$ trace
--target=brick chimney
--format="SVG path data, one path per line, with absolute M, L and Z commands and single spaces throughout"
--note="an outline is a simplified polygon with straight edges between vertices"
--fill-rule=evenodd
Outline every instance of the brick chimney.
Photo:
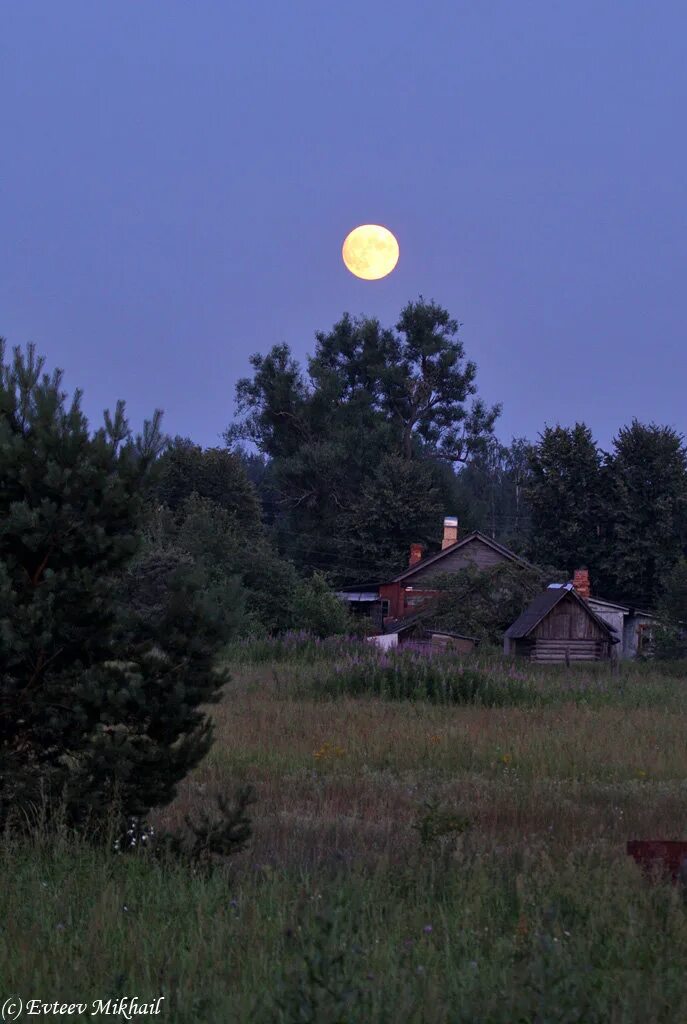
M 419 543 L 412 543 L 410 549 L 409 566 L 413 566 L 422 559 L 424 547 Z
M 582 599 L 588 599 L 591 595 L 589 572 L 585 566 L 574 571 L 573 582 L 573 587 Z
M 456 517 L 446 517 L 444 520 L 444 527 L 442 545 L 442 550 L 456 543 L 458 538 L 458 521 Z

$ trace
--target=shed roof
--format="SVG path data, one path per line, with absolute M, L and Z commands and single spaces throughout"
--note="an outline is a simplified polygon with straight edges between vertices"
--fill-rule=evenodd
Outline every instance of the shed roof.
M 614 629 L 596 614 L 573 588 L 566 586 L 558 588 L 550 588 L 537 596 L 516 620 L 506 631 L 505 636 L 511 639 L 522 639 L 528 636 L 539 623 L 557 604 L 569 596 L 582 605 L 587 613 L 609 636 L 613 642 L 617 642 Z
M 434 606 L 404 617 L 387 620 L 383 628 L 383 634 L 401 634 L 421 623 L 431 616 L 431 612 L 436 610 Z M 477 644 L 479 643 L 479 638 L 427 625 L 426 632 L 433 634 L 455 638 L 471 640 Z
M 422 608 L 411 614 L 401 617 L 386 620 L 383 629 L 383 633 L 400 633 L 404 632 L 427 619 L 430 614 L 436 610 L 436 606 L 435 602 L 427 602 Z
M 658 616 L 654 613 L 631 605 L 616 602 L 592 595 L 588 600 L 590 606 L 594 607 L 595 605 L 620 611 L 625 615 L 645 617 L 658 620 Z
M 474 642 L 478 646 L 480 642 L 480 638 L 442 629 L 434 628 L 428 628 L 428 632 L 433 636 L 446 637 L 469 640 Z

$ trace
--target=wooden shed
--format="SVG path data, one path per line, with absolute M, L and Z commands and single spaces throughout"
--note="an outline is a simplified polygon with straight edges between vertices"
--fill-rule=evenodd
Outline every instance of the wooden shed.
M 433 608 L 429 604 L 412 615 L 389 621 L 385 624 L 383 633 L 379 636 L 368 638 L 379 646 L 388 646 L 388 637 L 395 636 L 391 646 L 426 651 L 440 651 L 451 650 L 457 653 L 470 653 L 479 645 L 479 638 L 435 628 L 431 623 Z
M 618 643 L 620 638 L 616 636 L 614 628 L 596 614 L 570 584 L 550 588 L 536 598 L 505 633 L 504 653 L 528 657 L 533 661 L 545 663 L 602 660 L 610 657 L 613 644 Z

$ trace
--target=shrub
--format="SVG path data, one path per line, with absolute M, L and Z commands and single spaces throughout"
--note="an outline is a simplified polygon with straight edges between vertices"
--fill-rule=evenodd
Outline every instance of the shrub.
M 320 637 L 346 634 L 350 631 L 351 623 L 348 611 L 344 604 L 332 591 L 321 573 L 315 572 L 311 579 L 302 583 L 297 587 L 294 600 L 294 620 L 300 628 Z

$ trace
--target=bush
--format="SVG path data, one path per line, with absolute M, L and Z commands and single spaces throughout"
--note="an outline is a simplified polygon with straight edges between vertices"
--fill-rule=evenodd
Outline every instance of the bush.
M 201 588 L 225 592 L 224 606 L 232 611 L 229 616 L 231 627 L 227 632 L 227 640 L 231 632 L 252 635 L 291 628 L 294 620 L 293 598 L 299 583 L 294 567 L 274 551 L 265 535 L 259 519 L 253 522 L 250 530 L 246 529 L 238 513 L 194 492 L 184 499 L 174 508 L 151 503 L 146 511 L 145 546 L 158 553 L 165 553 L 172 549 L 185 555 L 188 562 L 195 567 Z
M 661 625 L 654 628 L 651 649 L 651 656 L 662 662 L 682 660 L 682 670 L 681 674 L 685 675 L 686 667 L 684 660 L 687 656 L 687 633 L 684 627 L 679 625 Z
M 348 634 L 353 626 L 348 610 L 340 599 L 333 593 L 322 574 L 316 572 L 311 579 L 302 583 L 297 587 L 294 599 L 293 612 L 295 622 L 299 628 L 319 637 Z

